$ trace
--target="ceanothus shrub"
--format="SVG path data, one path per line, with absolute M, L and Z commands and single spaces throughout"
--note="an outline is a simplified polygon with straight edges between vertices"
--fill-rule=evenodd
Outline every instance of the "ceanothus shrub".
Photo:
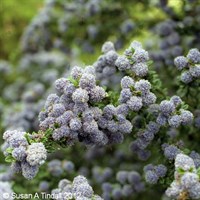
M 83 68 L 77 66 L 73 67 L 68 77 L 63 77 L 56 80 L 54 85 L 55 93 L 50 94 L 47 98 L 44 107 L 40 112 L 39 117 L 39 131 L 36 133 L 28 133 L 17 130 L 9 130 L 5 132 L 3 137 L 5 141 L 3 149 L 7 161 L 12 163 L 12 169 L 16 172 L 21 172 L 24 177 L 31 180 L 38 173 L 40 165 L 44 164 L 47 158 L 47 153 L 54 152 L 60 148 L 66 148 L 79 143 L 89 148 L 101 148 L 112 147 L 116 148 L 120 145 L 128 141 L 129 150 L 134 159 L 140 160 L 141 162 L 148 161 L 153 154 L 158 155 L 162 158 L 160 161 L 144 166 L 142 174 L 133 169 L 129 170 L 125 169 L 121 169 L 117 172 L 109 168 L 93 167 L 93 176 L 96 181 L 102 184 L 103 195 L 103 199 L 115 199 L 131 197 L 135 194 L 144 192 L 148 185 L 153 185 L 160 184 L 167 188 L 166 194 L 170 197 L 179 199 L 182 193 L 187 193 L 186 197 L 197 198 L 200 191 L 198 186 L 199 182 L 198 170 L 194 163 L 198 163 L 198 153 L 193 152 L 188 159 L 196 161 L 192 163 L 192 169 L 184 169 L 185 165 L 177 168 L 177 164 L 180 156 L 183 156 L 186 148 L 184 142 L 180 140 L 174 132 L 185 129 L 191 131 L 190 128 L 193 122 L 193 116 L 192 112 L 188 110 L 188 105 L 177 95 L 168 96 L 157 74 L 151 69 L 152 63 L 149 58 L 148 52 L 144 50 L 139 42 L 132 42 L 130 46 L 120 55 L 115 51 L 114 46 L 111 42 L 106 42 L 102 48 L 103 55 L 91 66 Z M 77 176 L 72 183 L 68 180 L 64 179 L 59 184 L 58 189 L 53 190 L 53 193 L 62 193 L 66 191 L 72 194 L 75 199 L 101 199 L 101 197 L 95 196 L 92 188 L 88 183 L 85 177 Z M 61 175 L 63 171 L 62 165 L 59 160 L 54 160 L 48 163 L 48 170 L 56 177 Z M 110 76 L 117 76 L 118 91 L 112 89 L 112 87 L 105 87 L 102 81 Z M 42 182 L 40 186 L 44 190 L 49 188 L 48 182 Z M 156 144 L 160 151 L 151 150 L 149 147 Z M 74 170 L 75 167 L 73 163 L 65 167 Z M 116 173 L 115 180 L 108 180 Z M 193 59 L 196 63 L 198 61 L 190 55 L 188 59 Z M 173 169 L 175 172 L 175 179 L 173 182 Z M 115 155 L 118 160 L 120 157 L 120 153 Z M 195 190 L 189 189 L 195 184 Z M 183 176 L 180 178 L 179 174 L 184 172 Z M 177 187 L 181 188 L 177 192 Z M 175 169 L 173 165 L 175 160 Z

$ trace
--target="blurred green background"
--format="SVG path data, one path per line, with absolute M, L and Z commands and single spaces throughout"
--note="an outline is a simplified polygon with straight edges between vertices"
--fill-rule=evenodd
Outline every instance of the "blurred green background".
M 44 4 L 44 0 L 22 0 L 18 1 L 12 0 L 1 0 L 0 3 L 0 59 L 8 60 L 15 63 L 20 54 L 19 45 L 20 39 L 25 28 L 29 24 L 31 20 L 38 12 L 42 8 Z M 145 16 L 143 12 L 142 12 L 146 6 L 138 1 L 138 3 L 133 6 L 129 6 L 128 10 L 132 11 L 133 9 L 132 15 L 133 19 L 137 22 L 147 22 L 157 20 L 157 22 L 167 18 L 164 12 L 155 7 L 148 8 L 145 12 Z M 169 5 L 179 11 L 183 2 L 182 0 L 170 0 Z M 143 40 L 149 36 L 149 33 L 144 30 L 142 35 L 138 33 L 138 37 L 134 38 L 135 39 Z M 126 7 L 135 2 L 133 1 L 125 1 Z M 88 59 L 83 57 L 83 61 L 88 61 Z M 154 3 L 154 0 L 148 1 Z
M 43 4 L 43 0 L 21 0 L 17 1 L 13 0 L 0 0 L 0 59 L 11 60 L 13 60 L 16 55 L 20 51 L 18 50 L 19 46 L 19 41 L 24 29 L 30 22 L 34 15 L 36 15 L 38 11 L 42 8 Z

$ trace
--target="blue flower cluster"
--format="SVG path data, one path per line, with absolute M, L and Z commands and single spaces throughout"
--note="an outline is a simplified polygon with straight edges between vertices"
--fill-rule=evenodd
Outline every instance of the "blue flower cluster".
M 194 80 L 199 78 L 200 76 L 200 53 L 198 49 L 194 48 L 189 51 L 186 57 L 182 56 L 179 56 L 174 59 L 174 63 L 178 70 L 183 71 L 181 75 L 181 81 L 186 84 L 188 84 Z
M 146 182 L 150 184 L 156 184 L 158 182 L 159 178 L 161 178 L 165 177 L 167 171 L 167 167 L 166 166 L 161 164 L 156 166 L 151 165 L 153 164 L 149 164 L 144 167 L 145 177 Z
M 45 167 L 46 174 L 48 174 L 56 180 L 61 179 L 66 174 L 70 176 L 77 176 L 72 183 L 67 179 L 60 181 L 58 188 L 52 191 L 55 196 L 60 194 L 62 199 L 66 193 L 77 199 L 102 199 L 94 195 L 92 187 L 88 184 L 87 179 L 77 175 L 81 174 L 90 178 L 91 186 L 101 185 L 103 199 L 107 200 L 134 197 L 145 191 L 150 185 L 161 184 L 172 181 L 170 165 L 185 148 L 185 143 L 178 138 L 180 128 L 188 128 L 193 122 L 194 117 L 178 94 L 170 98 L 158 96 L 163 93 L 158 86 L 159 80 L 154 74 L 149 68 L 149 56 L 140 43 L 135 41 L 121 55 L 117 53 L 112 42 L 106 42 L 101 49 L 103 53 L 92 66 L 87 66 L 83 68 L 76 66 L 65 76 L 56 80 L 54 84 L 54 92 L 48 95 L 45 103 L 39 114 L 39 132 L 31 134 L 25 133 L 23 125 L 15 126 L 20 129 L 3 133 L 5 142 L 3 149 L 7 161 L 12 163 L 12 169 L 16 172 L 21 172 L 26 179 L 32 179 L 38 172 L 39 167 L 47 160 L 47 151 L 50 152 L 71 146 L 80 156 L 80 161 L 75 160 L 68 154 L 70 161 L 57 158 L 49 159 Z M 44 88 L 38 84 L 34 93 L 25 93 L 23 98 L 27 105 L 37 102 L 39 94 L 43 94 Z M 39 180 L 38 187 L 40 191 L 49 192 L 52 188 L 50 179 Z M 163 162 L 153 161 L 150 165 L 142 162 L 137 166 L 133 165 L 133 160 L 148 161 L 156 154 L 162 158 Z M 112 90 L 112 85 L 105 86 L 105 80 L 112 76 L 118 78 L 116 92 Z M 194 159 L 195 167 L 200 165 L 200 156 L 195 150 L 189 154 Z M 110 149 L 113 159 L 103 161 L 108 164 L 101 165 L 97 159 L 105 157 Z M 82 144 L 90 149 L 84 154 L 76 149 L 82 148 Z M 122 145 L 123 151 L 117 150 L 118 145 Z M 80 167 L 83 156 L 85 164 Z M 152 147 L 155 141 L 155 148 L 159 148 L 159 152 Z M 112 166 L 121 165 L 118 169 Z M 37 98 L 33 99 L 38 90 Z M 111 152 L 110 148 L 115 148 Z
M 47 169 L 52 176 L 57 177 L 62 176 L 60 175 L 67 173 L 65 172 L 70 173 L 74 172 L 74 163 L 70 161 L 64 160 L 61 162 L 61 161 L 57 159 L 52 159 L 54 160 L 49 161 L 47 167 Z
M 25 30 L 21 40 L 21 48 L 23 52 L 30 53 L 34 53 L 41 50 L 50 51 L 56 49 L 68 54 L 73 54 L 73 45 L 79 46 L 82 52 L 90 53 L 94 53 L 95 49 L 95 45 L 104 41 L 114 32 L 118 34 L 115 40 L 115 46 L 120 49 L 128 39 L 124 36 L 128 34 L 132 35 L 136 32 L 137 26 L 127 13 L 128 10 L 123 3 L 119 1 L 110 3 L 105 0 L 75 0 L 71 2 L 67 1 L 51 0 L 53 1 L 45 1 L 44 6 L 40 11 L 33 19 L 29 25 Z M 117 26 L 115 20 L 104 21 L 103 18 L 110 16 L 110 13 L 117 14 L 118 17 Z M 112 26 L 112 29 L 108 29 L 104 34 L 105 22 L 108 26 Z M 83 19 L 84 19 L 84 26 L 79 26 Z M 80 34 L 75 30 L 79 29 Z
M 84 176 L 82 176 L 78 175 L 80 176 L 75 177 L 72 183 L 70 180 L 64 179 L 59 182 L 58 187 L 57 189 L 52 190 L 51 194 L 53 195 L 53 199 L 73 199 L 73 198 L 77 200 L 101 200 L 103 199 L 99 196 L 94 194 L 94 192 L 92 188 L 89 184 L 87 180 Z
M 184 195 L 187 200 L 187 198 L 194 199 L 199 199 L 200 197 L 200 182 L 199 173 L 196 168 L 194 163 L 193 159 L 186 155 L 181 153 L 180 153 L 176 156 L 175 163 L 175 169 L 174 180 L 166 191 L 166 195 L 172 198 L 179 199 Z
M 200 155 L 198 150 L 200 121 L 200 89 L 199 85 L 200 69 L 200 25 L 200 6 L 198 0 L 189 0 L 174 2 L 164 0 L 158 1 L 144 1 L 96 0 L 45 0 L 44 6 L 26 29 L 21 40 L 20 60 L 12 51 L 11 57 L 17 66 L 12 66 L 8 61 L 0 61 L 0 126 L 5 142 L 2 146 L 2 150 L 5 155 L 5 161 L 11 163 L 11 168 L 0 165 L 0 199 L 4 199 L 3 193 L 12 193 L 11 186 L 15 192 L 20 193 L 50 192 L 53 188 L 58 187 L 52 191 L 53 199 L 102 200 L 121 200 L 154 198 L 163 200 L 170 199 L 184 200 L 189 199 L 200 199 Z M 136 41 L 129 43 L 134 38 L 136 32 L 139 39 L 143 41 L 143 45 Z M 101 49 L 102 54 L 97 58 L 96 53 Z M 84 65 L 89 61 L 91 65 Z M 179 70 L 182 74 L 179 79 Z M 28 181 L 34 177 L 34 181 Z
M 112 199 L 116 200 L 129 197 L 129 198 L 134 196 L 135 194 L 143 192 L 145 189 L 145 185 L 140 174 L 136 171 L 119 171 L 116 175 L 116 180 L 117 180 L 116 184 L 112 184 L 108 182 L 104 182 L 102 185 L 103 197 L 105 200 L 108 200 Z
M 190 111 L 183 109 L 180 107 L 183 102 L 182 101 L 179 96 L 174 96 L 169 100 L 165 100 L 160 103 L 159 109 L 160 113 L 157 118 L 156 121 L 156 122 L 162 126 L 167 124 L 168 123 L 170 127 L 176 128 L 180 126 L 181 124 L 184 125 L 188 125 L 192 123 L 193 119 L 193 115 Z
M 44 143 L 35 143 L 29 144 L 29 143 L 26 137 L 26 134 L 27 133 L 15 130 L 13 131 L 6 131 L 3 136 L 4 141 L 5 139 L 4 151 L 4 155 L 5 155 L 7 159 L 11 159 L 13 161 L 12 164 L 12 170 L 13 170 L 18 173 L 21 172 L 25 178 L 30 179 L 34 178 L 38 171 L 39 167 L 40 166 L 46 161 L 47 155 L 47 151 L 43 144 Z

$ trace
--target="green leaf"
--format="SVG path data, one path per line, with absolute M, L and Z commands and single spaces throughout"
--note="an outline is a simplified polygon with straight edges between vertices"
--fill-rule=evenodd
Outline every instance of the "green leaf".
M 197 173 L 200 178 L 200 166 L 197 170 Z
M 6 149 L 6 151 L 7 153 L 12 154 L 13 148 L 9 147 Z
M 179 174 L 184 174 L 185 172 L 185 170 L 181 168 L 177 168 L 179 169 L 177 170 Z
M 5 162 L 11 163 L 12 162 L 17 161 L 11 156 L 13 155 L 9 155 L 5 158 Z
M 189 154 L 190 152 L 190 150 L 186 148 L 182 151 L 186 154 Z
M 189 170 L 189 172 L 193 172 L 194 170 L 194 168 L 192 166 Z
M 134 54 L 135 52 L 135 50 L 132 46 L 131 48 L 131 53 Z
M 76 87 L 78 87 L 79 83 L 79 81 L 74 79 L 71 77 L 69 77 L 68 80 Z
M 54 130 L 50 128 L 45 131 L 45 136 L 47 136 L 47 137 L 52 135 L 53 131 Z
M 183 107 L 181 108 L 187 110 L 189 106 L 186 104 L 184 104 L 180 107 Z
M 56 128 L 60 128 L 60 124 L 58 123 L 54 123 L 54 127 Z
M 24 135 L 29 144 L 31 144 L 31 140 L 28 133 L 27 133 Z
M 154 63 L 153 60 L 149 60 L 147 63 L 148 66 L 150 66 Z
M 132 66 L 135 62 L 133 60 L 132 59 L 131 61 L 129 61 Z

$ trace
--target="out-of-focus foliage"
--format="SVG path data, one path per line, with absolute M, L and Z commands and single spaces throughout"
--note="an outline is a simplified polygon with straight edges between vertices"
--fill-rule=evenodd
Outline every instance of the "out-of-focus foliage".
M 18 1 L 8 0 L 1 0 L 0 3 L 0 47 L 1 45 L 0 52 L 0 59 L 15 59 L 16 55 L 20 54 L 19 53 L 19 41 L 23 32 L 24 29 L 30 21 L 35 14 L 36 13 L 43 7 L 43 0 L 22 0 Z
M 0 173 L 0 191 L 10 187 L 3 182 L 12 182 L 12 189 L 17 193 L 51 192 L 55 188 L 54 192 L 64 192 L 63 188 L 67 183 L 69 190 L 72 181 L 80 174 L 87 178 L 95 193 L 100 195 L 106 200 L 113 200 L 137 199 L 146 200 L 150 198 L 168 200 L 164 192 L 168 188 L 167 192 L 168 196 L 184 200 L 189 197 L 194 198 L 200 194 L 199 174 L 200 158 L 199 144 L 200 112 L 200 87 L 199 83 L 200 71 L 200 58 L 198 49 L 200 49 L 200 4 L 199 0 L 53 0 L 1 0 L 0 54 L 0 112 L 0 143 L 7 162 L 12 163 L 12 169 L 22 171 L 22 175 L 13 173 L 4 163 L 4 156 L 0 154 Z M 195 180 L 195 190 L 185 188 L 191 175 Z M 77 190 L 92 191 L 86 180 Z M 190 161 L 186 167 L 175 157 L 182 152 L 180 159 Z M 83 71 L 75 65 L 83 67 L 91 65 L 95 68 L 88 67 Z M 47 159 L 44 147 L 50 152 Z M 135 39 L 142 43 L 143 49 L 138 42 L 131 43 Z M 65 178 L 70 179 L 69 185 L 66 180 L 58 182 Z M 107 146 L 95 147 L 100 143 Z M 26 180 L 24 176 L 29 179 L 35 176 L 34 180 Z M 39 168 L 46 158 L 46 163 Z M 174 170 L 179 176 L 174 177 Z M 82 111 L 89 108 L 86 113 Z M 4 145 L 2 140 L 4 132 Z

